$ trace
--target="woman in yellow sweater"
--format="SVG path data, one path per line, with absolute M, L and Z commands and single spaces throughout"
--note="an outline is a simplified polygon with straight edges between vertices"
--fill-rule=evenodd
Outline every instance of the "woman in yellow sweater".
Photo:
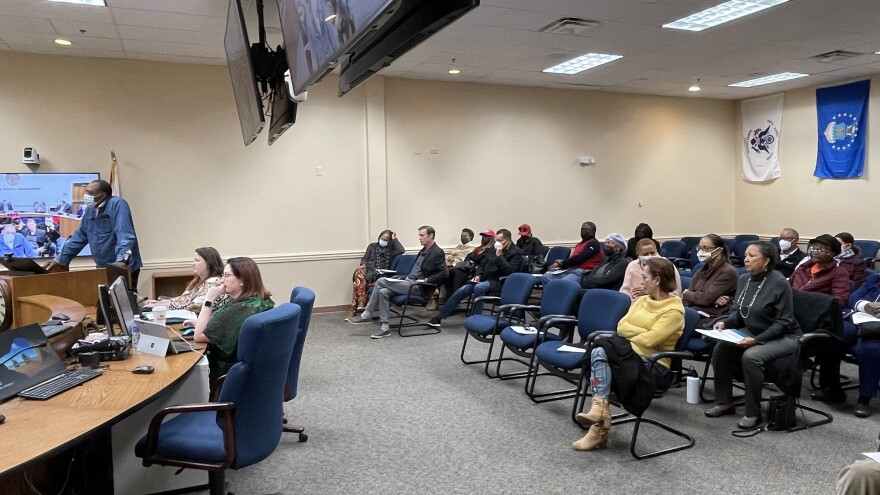
M 652 365 L 647 358 L 655 352 L 673 350 L 683 331 L 684 323 L 684 307 L 681 299 L 671 293 L 676 290 L 675 266 L 665 258 L 651 258 L 646 262 L 644 284 L 645 295 L 636 300 L 618 324 L 617 333 L 630 341 L 633 351 L 641 357 L 645 366 L 650 366 L 650 372 L 659 390 L 668 389 L 674 375 L 670 371 L 670 359 L 662 359 Z M 611 424 L 611 416 L 608 403 L 612 377 L 605 349 L 598 346 L 591 351 L 591 368 L 592 406 L 589 412 L 577 415 L 579 422 L 592 425 L 585 436 L 572 444 L 574 449 L 583 451 L 606 448 Z

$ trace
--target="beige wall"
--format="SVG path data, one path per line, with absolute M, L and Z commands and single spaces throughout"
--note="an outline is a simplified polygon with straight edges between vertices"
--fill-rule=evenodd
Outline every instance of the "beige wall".
M 337 98 L 334 78 L 311 88 L 308 102 L 300 107 L 297 124 L 271 148 L 264 132 L 252 146 L 243 147 L 226 68 L 132 61 L 23 55 L 0 51 L 0 159 L 3 172 L 29 172 L 20 162 L 22 147 L 36 146 L 43 162 L 40 171 L 98 171 L 108 176 L 110 148 L 120 159 L 123 196 L 131 203 L 145 264 L 141 290 L 148 288 L 151 271 L 187 267 L 194 247 L 213 244 L 225 256 L 252 255 L 260 264 L 269 288 L 283 301 L 294 284 L 308 285 L 318 292 L 318 306 L 346 304 L 350 297 L 348 280 L 364 246 L 386 225 L 398 230 L 405 246 L 416 248 L 415 229 L 426 222 L 438 228 L 440 245 L 453 245 L 462 226 L 515 228 L 521 222 L 531 223 L 536 234 L 548 242 L 574 242 L 581 221 L 594 219 L 601 235 L 616 230 L 628 236 L 637 222 L 648 221 L 659 236 L 734 231 L 734 191 L 740 191 L 735 102 L 375 78 L 343 98 Z M 594 155 L 597 165 L 585 167 L 576 164 L 578 155 Z
M 735 191 L 735 231 L 777 236 L 781 228 L 788 226 L 796 228 L 805 240 L 822 233 L 836 234 L 841 231 L 849 231 L 858 239 L 880 239 L 880 216 L 872 214 L 880 209 L 880 193 L 877 174 L 872 172 L 872 165 L 880 164 L 880 134 L 874 131 L 880 110 L 880 77 L 874 75 L 870 92 L 867 155 L 864 177 L 859 179 L 839 180 L 821 180 L 813 176 L 817 155 L 818 130 L 817 125 L 815 87 L 786 92 L 784 100 L 780 154 L 781 177 L 773 182 L 757 184 L 746 182 L 737 177 Z M 737 139 L 741 124 L 737 123 Z

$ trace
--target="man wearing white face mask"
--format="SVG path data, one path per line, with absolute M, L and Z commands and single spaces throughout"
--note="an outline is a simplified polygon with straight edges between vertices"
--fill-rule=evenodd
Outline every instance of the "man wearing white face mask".
M 499 229 L 496 234 L 493 250 L 489 250 L 479 265 L 471 282 L 462 286 L 451 295 L 441 309 L 429 320 L 428 324 L 435 327 L 440 327 L 442 320 L 452 315 L 459 303 L 472 294 L 477 297 L 498 292 L 500 278 L 521 270 L 523 257 L 522 252 L 511 240 L 511 232 L 506 229 Z M 474 313 L 482 312 L 482 302 L 474 303 Z
M 131 271 L 132 285 L 136 287 L 139 273 L 142 263 L 130 208 L 125 200 L 112 194 L 112 188 L 108 182 L 101 180 L 89 182 L 82 200 L 87 208 L 82 217 L 80 226 L 64 244 L 54 260 L 45 267 L 49 271 L 66 271 L 69 264 L 86 245 L 90 246 L 93 259 L 98 269 L 108 265 L 127 266 Z
M 795 269 L 806 257 L 806 253 L 800 250 L 798 246 L 799 238 L 799 234 L 794 228 L 785 228 L 780 233 L 779 240 L 780 259 L 775 268 L 779 271 L 787 278 L 791 276 Z

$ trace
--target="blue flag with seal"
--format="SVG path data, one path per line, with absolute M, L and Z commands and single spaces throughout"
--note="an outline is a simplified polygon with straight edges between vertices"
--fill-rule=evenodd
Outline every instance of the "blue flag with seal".
M 818 153 L 814 176 L 821 178 L 841 179 L 861 177 L 864 169 L 868 106 L 870 79 L 849 84 L 816 90 L 818 125 Z

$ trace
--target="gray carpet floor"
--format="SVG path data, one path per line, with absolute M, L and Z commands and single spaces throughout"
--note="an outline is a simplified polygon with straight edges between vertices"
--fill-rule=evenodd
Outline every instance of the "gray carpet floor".
M 535 405 L 524 395 L 522 380 L 502 381 L 486 379 L 481 367 L 463 365 L 458 358 L 464 333 L 461 315 L 445 320 L 442 334 L 424 337 L 369 339 L 378 326 L 346 324 L 343 313 L 314 315 L 303 358 L 298 397 L 284 407 L 291 423 L 305 426 L 310 440 L 299 444 L 295 434 L 286 434 L 272 456 L 255 466 L 227 473 L 234 493 L 337 494 L 600 493 L 727 493 L 732 494 L 833 493 L 837 471 L 843 466 L 878 448 L 878 414 L 863 420 L 851 414 L 856 392 L 850 391 L 847 405 L 831 406 L 804 401 L 834 414 L 834 423 L 795 433 L 766 432 L 746 440 L 730 436 L 739 417 L 704 418 L 705 404 L 687 404 L 684 387 L 672 390 L 654 402 L 645 416 L 662 420 L 696 437 L 694 448 L 638 462 L 628 453 L 632 424 L 612 427 L 610 449 L 585 453 L 573 451 L 569 444 L 584 433 L 569 419 L 570 400 Z M 641 449 L 671 446 L 680 439 L 646 425 L 640 437 Z M 538 385 L 546 390 L 559 389 L 564 383 L 550 376 Z M 855 368 L 844 364 L 843 373 L 857 377 Z

